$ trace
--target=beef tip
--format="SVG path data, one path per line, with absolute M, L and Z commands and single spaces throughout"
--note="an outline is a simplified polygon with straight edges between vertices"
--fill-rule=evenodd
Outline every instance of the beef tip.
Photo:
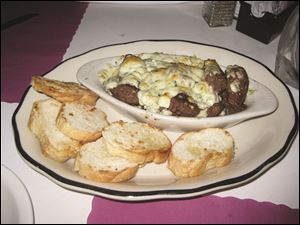
M 214 92 L 218 94 L 222 92 L 226 89 L 226 79 L 224 75 L 222 74 L 216 74 L 214 75 L 210 73 L 209 74 L 205 76 L 205 81 L 213 88 Z
M 207 83 L 213 88 L 214 92 L 218 94 L 222 92 L 226 89 L 226 83 L 227 85 L 226 77 L 224 73 L 219 66 L 215 60 L 207 59 L 209 60 L 205 60 L 204 66 L 205 64 L 204 74 L 204 78 Z
M 225 107 L 224 103 L 222 102 L 217 102 L 219 103 L 214 103 L 212 106 L 207 109 L 207 117 L 213 117 L 217 116 L 222 112 Z
M 138 93 L 139 89 L 129 84 L 121 84 L 116 87 L 109 90 L 115 98 L 116 98 L 122 101 L 131 105 L 135 106 L 139 105 L 139 101 L 137 93 Z
M 248 107 L 244 104 L 240 105 L 241 106 L 236 105 L 228 104 L 229 103 L 225 104 L 225 114 L 228 115 L 240 112 L 246 109 Z
M 247 95 L 249 83 L 249 79 L 247 74 L 245 70 L 241 67 L 236 65 L 232 66 L 228 66 L 226 69 L 227 86 L 226 89 L 227 95 L 226 100 L 230 105 L 241 106 L 243 105 Z
M 193 103 L 188 100 L 188 95 L 187 95 L 184 93 L 180 93 L 175 96 L 171 98 L 169 109 L 172 113 L 172 115 L 177 116 L 190 117 L 194 117 L 198 115 L 200 111 L 200 109 L 197 104 Z

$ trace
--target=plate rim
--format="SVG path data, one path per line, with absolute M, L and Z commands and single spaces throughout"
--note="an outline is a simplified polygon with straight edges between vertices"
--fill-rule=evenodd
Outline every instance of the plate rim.
M 93 51 L 108 47 L 118 46 L 140 42 L 181 42 L 218 48 L 234 53 L 247 58 L 257 63 L 267 69 L 285 88 L 291 101 L 294 111 L 294 123 L 282 147 L 274 154 L 250 172 L 236 177 L 218 181 L 207 185 L 189 189 L 171 189 L 148 191 L 143 191 L 139 192 L 135 191 L 126 191 L 114 190 L 91 185 L 68 179 L 56 173 L 50 169 L 31 158 L 23 148 L 21 142 L 16 119 L 17 115 L 23 104 L 28 92 L 31 88 L 30 84 L 23 94 L 17 107 L 12 116 L 12 123 L 15 140 L 18 152 L 22 158 L 36 170 L 62 186 L 65 187 L 65 185 L 75 187 L 86 193 L 94 194 L 111 199 L 116 199 L 124 201 L 133 201 L 148 200 L 172 198 L 176 199 L 183 198 L 188 198 L 184 196 L 181 196 L 189 194 L 193 196 L 198 196 L 211 190 L 214 191 L 214 188 L 223 187 L 222 189 L 235 184 L 237 185 L 248 181 L 259 176 L 276 164 L 287 154 L 298 132 L 298 119 L 299 121 L 297 110 L 294 99 L 291 92 L 285 83 L 278 78 L 267 66 L 257 60 L 236 51 L 223 47 L 199 42 L 177 39 L 144 39 L 127 42 L 117 43 L 101 46 L 69 58 L 61 62 L 42 75 L 43 76 L 54 70 L 62 64 L 75 58 L 78 58 Z
M 28 218 L 28 221 L 18 221 L 21 223 L 29 223 L 34 224 L 35 222 L 34 209 L 32 199 L 28 190 L 25 184 L 24 183 L 16 173 L 5 165 L 3 164 L 1 164 L 1 170 L 2 170 L 8 174 L 9 174 L 9 176 L 13 177 L 16 182 L 17 182 L 19 187 L 21 187 L 23 191 L 22 191 L 25 196 L 24 196 L 26 200 L 25 201 L 28 206 L 30 205 L 30 209 L 27 210 L 31 211 L 27 213 Z M 22 213 L 24 213 L 23 211 Z M 23 202 L 24 204 L 24 201 Z

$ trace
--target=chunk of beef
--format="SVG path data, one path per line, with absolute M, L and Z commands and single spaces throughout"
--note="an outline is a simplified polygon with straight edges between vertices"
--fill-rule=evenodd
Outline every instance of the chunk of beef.
M 116 98 L 122 101 L 131 105 L 135 106 L 139 105 L 139 101 L 137 93 L 138 93 L 139 89 L 129 84 L 121 84 L 116 87 L 109 90 L 115 98 Z
M 193 103 L 188 100 L 188 95 L 187 95 L 184 93 L 180 93 L 175 96 L 171 98 L 169 109 L 172 113 L 172 115 L 177 116 L 190 117 L 194 117 L 198 115 L 200 111 L 200 109 L 197 104 Z
M 207 83 L 213 88 L 214 92 L 218 94 L 222 92 L 226 89 L 226 83 L 227 85 L 226 77 L 224 73 L 221 69 L 216 61 L 211 59 L 207 59 L 209 60 L 205 60 L 204 78 Z
M 225 107 L 224 103 L 222 102 L 217 102 L 219 103 L 214 103 L 212 106 L 207 109 L 207 117 L 213 117 L 217 116 L 222 112 Z
M 246 72 L 242 67 L 235 65 L 233 66 L 228 66 L 226 69 L 227 85 L 226 89 L 227 95 L 226 100 L 229 105 L 238 106 L 242 106 L 244 103 L 247 96 L 248 88 L 249 84 L 249 80 L 248 76 Z

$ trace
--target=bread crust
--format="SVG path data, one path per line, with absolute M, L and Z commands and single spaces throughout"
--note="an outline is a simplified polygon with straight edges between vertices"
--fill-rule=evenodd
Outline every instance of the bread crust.
M 79 146 L 76 148 L 73 147 L 69 145 L 63 145 L 59 147 L 62 149 L 57 149 L 57 148 L 53 146 L 47 137 L 43 136 L 44 137 L 39 137 L 39 139 L 41 147 L 42 152 L 45 156 L 54 160 L 62 163 L 70 159 L 70 158 L 74 158 L 77 154 Z
M 109 183 L 115 183 L 129 180 L 134 177 L 136 173 L 138 170 L 138 166 L 132 167 L 127 168 L 123 170 L 117 172 L 105 170 L 97 170 L 92 167 L 92 166 L 85 164 L 80 161 L 80 156 L 76 158 L 75 165 L 75 170 L 78 171 L 79 175 L 87 179 L 98 182 Z
M 100 138 L 102 135 L 102 129 L 109 124 L 106 118 L 106 117 L 105 113 L 94 107 L 91 107 L 87 105 L 79 106 L 83 111 L 81 112 L 84 117 L 84 113 L 89 113 L 89 111 L 98 110 L 101 115 L 101 122 L 103 125 L 103 127 L 99 127 L 99 129 L 95 130 L 89 130 L 77 127 L 72 125 L 70 121 L 64 115 L 64 110 L 67 103 L 64 103 L 57 117 L 56 122 L 57 127 L 61 132 L 75 140 L 79 141 L 83 144 L 87 142 L 91 142 L 96 140 Z M 84 119 L 80 119 L 82 123 L 85 123 Z M 72 117 L 77 119 L 76 116 L 78 115 L 72 115 Z M 78 104 L 73 104 L 74 108 Z M 92 116 L 96 116 L 98 115 L 94 115 Z
M 177 158 L 175 155 L 171 153 L 168 160 L 168 168 L 172 171 L 175 176 L 184 177 L 192 177 L 199 176 L 205 172 L 206 171 L 210 169 L 223 167 L 227 165 L 231 162 L 233 155 L 233 151 L 229 150 L 223 153 L 214 152 L 207 154 L 207 156 L 200 159 L 196 160 L 185 161 Z
M 172 171 L 175 176 L 182 177 L 191 177 L 200 176 L 206 169 L 207 159 L 205 158 L 199 160 L 181 161 L 183 160 L 177 158 L 171 153 L 168 160 L 168 168 Z
M 74 82 L 66 82 L 55 80 L 54 80 L 39 76 L 33 76 L 31 82 L 32 87 L 37 91 L 45 94 L 59 101 L 64 103 L 71 102 L 75 102 L 83 104 L 95 105 L 97 100 L 99 97 L 98 95 L 79 84 Z
M 131 123 L 127 123 L 122 121 L 116 121 L 106 127 L 103 131 L 103 136 L 107 144 L 108 150 L 112 155 L 124 158 L 132 162 L 143 164 L 153 162 L 159 164 L 165 162 L 168 158 L 172 145 L 170 141 L 166 135 L 160 130 L 148 124 L 133 122 L 141 126 L 139 130 L 134 132 L 136 133 L 141 132 L 143 128 L 148 129 L 155 133 L 162 138 L 164 143 L 160 146 L 151 147 L 140 144 L 146 140 L 139 140 L 137 135 L 136 135 L 130 131 L 127 132 L 125 126 Z M 135 144 L 129 143 L 124 143 L 124 136 L 121 135 L 127 135 L 127 139 L 136 139 Z M 120 131 L 119 135 L 115 135 L 112 139 L 112 135 L 110 133 L 111 130 Z
M 205 172 L 210 169 L 224 167 L 230 163 L 234 156 L 234 144 L 232 136 L 227 131 L 220 128 L 206 128 L 199 131 L 193 132 L 188 132 L 183 134 L 177 139 L 173 145 L 170 155 L 168 159 L 168 168 L 172 171 L 175 176 L 182 177 L 194 177 L 199 176 Z M 200 152 L 199 157 L 195 157 L 189 160 L 186 160 L 177 156 L 174 152 L 174 148 L 176 148 L 176 145 L 183 142 L 190 136 L 199 132 L 204 132 L 208 129 L 214 129 L 219 131 L 223 131 L 225 136 L 232 138 L 232 145 L 228 148 L 221 151 L 218 149 L 209 149 L 198 147 Z M 187 151 L 187 149 L 182 149 L 182 151 Z
M 157 164 L 159 164 L 163 163 L 168 159 L 170 152 L 171 148 L 163 150 L 155 150 L 144 152 L 138 152 L 138 150 L 133 151 L 129 151 L 122 149 L 117 149 L 113 147 L 109 147 L 109 151 L 112 155 L 124 158 L 132 162 L 140 164 L 144 164 L 153 162 Z
M 68 122 L 66 118 L 62 116 L 58 116 L 57 121 L 57 126 L 60 131 L 73 139 L 80 141 L 82 143 L 90 142 L 96 140 L 101 137 L 102 132 L 101 131 L 91 132 L 79 129 L 73 126 L 69 123 Z
M 110 182 L 114 183 L 128 180 L 135 176 L 136 172 L 138 171 L 139 165 L 135 163 L 132 163 L 127 160 L 117 157 L 112 156 L 107 150 L 106 142 L 102 137 L 96 141 L 83 145 L 75 160 L 74 170 L 78 172 L 80 176 L 84 177 L 84 178 L 98 182 Z
M 58 143 L 59 142 L 53 143 L 53 137 L 50 137 L 49 130 L 56 134 L 60 131 L 56 130 L 52 130 L 49 127 L 48 121 L 43 117 L 48 116 L 43 114 L 41 110 L 42 104 L 45 104 L 46 101 L 51 102 L 58 107 L 58 106 L 62 104 L 53 99 L 44 100 L 38 101 L 34 103 L 32 109 L 28 123 L 28 127 L 34 135 L 38 138 L 41 148 L 43 154 L 47 157 L 59 162 L 64 162 L 71 158 L 75 157 L 81 145 L 79 142 L 70 138 L 65 136 L 64 140 Z M 56 118 L 49 118 L 54 120 Z M 48 129 L 48 132 L 45 130 Z

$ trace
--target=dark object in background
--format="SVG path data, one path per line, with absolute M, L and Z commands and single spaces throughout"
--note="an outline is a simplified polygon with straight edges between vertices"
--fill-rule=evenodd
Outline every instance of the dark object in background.
M 263 16 L 259 18 L 254 16 L 251 11 L 251 5 L 245 2 L 241 1 L 240 9 L 236 27 L 236 31 L 237 30 L 253 38 L 266 44 L 270 43 L 273 40 L 280 34 L 284 26 L 286 21 L 293 10 L 298 3 L 294 3 L 289 6 L 286 10 L 277 15 L 273 14 L 269 12 L 265 12 Z
M 2 24 L 1 22 L 1 31 L 2 31 L 8 28 L 21 23 L 26 21 L 38 15 L 37 13 L 29 13 L 31 14 L 24 15 L 11 20 L 4 23 Z
M 295 88 L 299 89 L 299 6 L 298 4 L 292 13 L 287 21 L 285 26 L 282 32 L 279 43 L 277 53 L 275 67 L 275 73 L 277 77 L 278 77 L 287 84 Z
M 203 17 L 210 27 L 225 26 L 229 26 L 232 24 L 233 20 L 235 7 L 236 5 L 236 1 L 204 1 L 203 5 L 202 12 Z

